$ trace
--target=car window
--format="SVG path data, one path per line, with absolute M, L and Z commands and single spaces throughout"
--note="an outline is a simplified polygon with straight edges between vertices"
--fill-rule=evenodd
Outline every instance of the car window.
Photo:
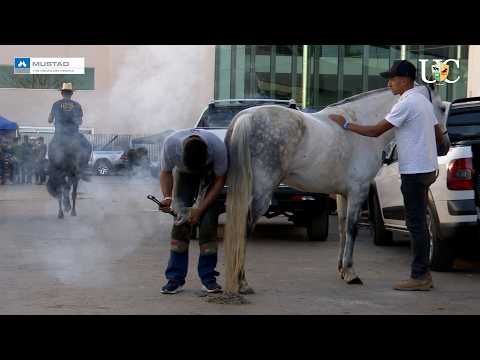
M 447 122 L 447 126 L 463 126 L 476 125 L 480 125 L 480 111 L 472 111 L 467 110 L 465 111 L 458 111 L 452 112 L 448 118 Z
M 228 128 L 233 118 L 237 114 L 241 111 L 251 107 L 263 105 L 269 105 L 273 104 L 286 106 L 285 105 L 276 103 L 270 103 L 266 102 L 264 103 L 260 103 L 244 104 L 240 106 L 228 106 L 230 105 L 223 106 L 221 105 L 213 107 L 208 107 L 203 114 L 198 124 L 198 127 L 213 127 Z
M 235 115 L 239 112 L 245 109 L 247 107 L 217 107 L 215 108 L 210 108 L 205 111 L 199 124 L 200 127 L 216 127 L 227 128 Z
M 471 139 L 477 139 L 480 135 L 480 111 L 476 110 L 468 109 L 464 110 L 460 109 L 451 112 L 448 117 L 447 122 L 447 127 L 449 134 L 450 139 L 452 143 L 459 141 Z

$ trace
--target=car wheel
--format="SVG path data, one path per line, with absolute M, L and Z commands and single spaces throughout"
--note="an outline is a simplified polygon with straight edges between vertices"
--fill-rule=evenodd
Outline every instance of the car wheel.
M 433 203 L 430 200 L 427 207 L 427 225 L 429 236 L 430 245 L 429 250 L 429 260 L 431 269 L 435 271 L 448 271 L 452 268 L 454 260 L 454 252 L 449 242 L 449 239 L 443 236 L 440 231 L 438 216 Z
M 373 190 L 373 195 L 371 203 L 372 207 L 372 218 L 373 240 L 374 244 L 378 246 L 382 246 L 391 245 L 393 242 L 393 233 L 385 229 L 384 223 L 382 215 L 378 197 L 375 190 Z
M 112 172 L 112 166 L 110 162 L 106 160 L 99 160 L 95 165 L 95 171 L 98 176 L 107 176 L 111 174 Z
M 309 241 L 326 241 L 328 236 L 329 224 L 329 212 L 326 205 L 322 210 L 315 214 L 308 220 L 307 225 L 307 233 Z

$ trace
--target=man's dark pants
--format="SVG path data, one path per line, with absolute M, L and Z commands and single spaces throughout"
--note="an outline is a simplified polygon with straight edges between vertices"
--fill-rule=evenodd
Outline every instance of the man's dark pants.
M 430 241 L 426 217 L 428 198 L 428 191 L 430 186 L 436 179 L 436 172 L 429 173 L 407 174 L 401 174 L 402 181 L 401 190 L 403 195 L 406 213 L 406 224 L 412 238 L 412 244 L 413 260 L 411 266 L 411 278 L 420 278 L 426 274 L 429 270 L 429 259 Z
M 220 274 L 215 270 L 217 262 L 217 234 L 219 210 L 217 205 L 212 204 L 205 212 L 201 218 L 199 224 L 199 238 L 200 254 L 198 262 L 198 273 L 202 283 L 205 285 L 216 281 L 215 277 Z M 188 250 L 192 227 L 188 222 L 180 225 L 173 225 L 171 236 L 171 246 L 170 257 L 165 274 L 167 279 L 176 281 L 183 285 L 188 271 Z M 183 206 L 188 207 L 192 206 L 197 195 L 203 177 L 207 175 L 210 185 L 213 178 L 212 174 L 206 175 L 198 175 L 177 171 L 175 175 L 175 192 L 174 196 Z

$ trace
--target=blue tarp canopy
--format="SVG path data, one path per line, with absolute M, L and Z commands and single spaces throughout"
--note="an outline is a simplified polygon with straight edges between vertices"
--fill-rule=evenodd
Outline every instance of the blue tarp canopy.
M 18 126 L 17 123 L 11 121 L 1 116 L 0 117 L 0 133 L 6 133 L 17 130 Z

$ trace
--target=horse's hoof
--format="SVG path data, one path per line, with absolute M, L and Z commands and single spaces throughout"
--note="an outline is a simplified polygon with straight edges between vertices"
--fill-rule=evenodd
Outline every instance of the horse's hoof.
M 64 218 L 64 214 L 63 213 L 59 213 L 58 215 L 58 219 L 63 219 Z
M 248 295 L 255 294 L 255 292 L 252 287 L 247 286 L 249 287 L 241 288 L 239 291 L 240 294 L 244 295 Z
M 347 282 L 350 285 L 363 285 L 363 284 L 362 280 L 358 277 L 355 277 L 355 278 Z
M 77 216 L 77 214 L 75 210 L 72 210 L 71 215 L 72 216 Z

